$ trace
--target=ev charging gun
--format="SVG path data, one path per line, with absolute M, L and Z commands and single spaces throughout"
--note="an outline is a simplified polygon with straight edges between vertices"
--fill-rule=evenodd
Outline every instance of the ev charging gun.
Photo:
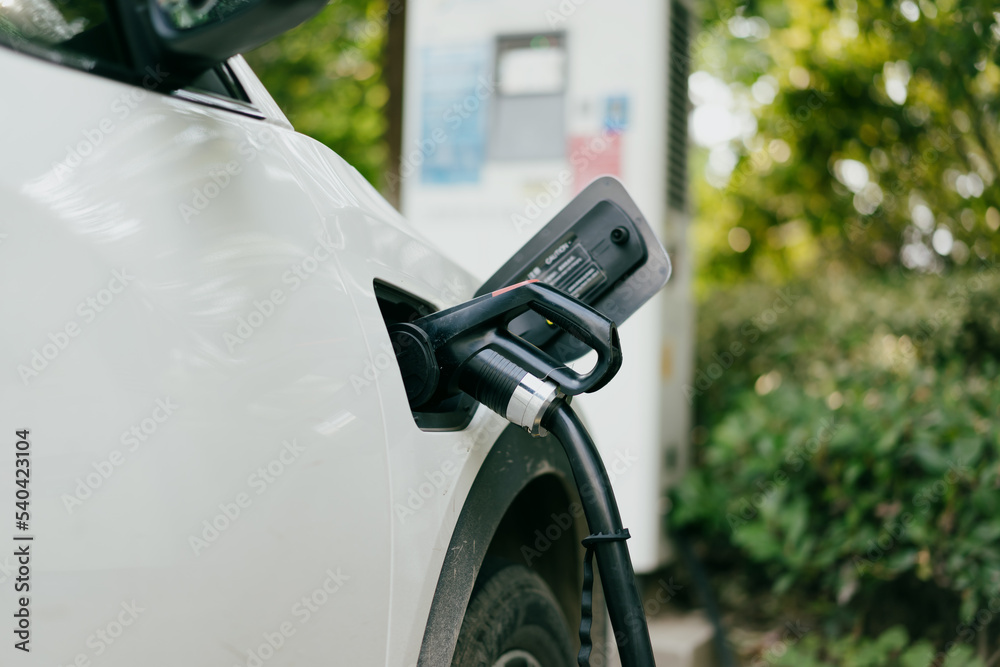
M 570 406 L 568 397 L 604 387 L 620 369 L 622 357 L 616 323 L 621 323 L 664 286 L 670 274 L 670 259 L 620 182 L 604 176 L 587 187 L 480 288 L 476 299 L 411 321 L 392 325 L 389 330 L 411 407 L 418 411 L 464 392 L 537 437 L 550 433 L 560 441 L 567 455 L 580 494 L 591 535 L 583 541 L 586 551 L 579 665 L 589 665 L 593 574 L 592 563 L 595 553 L 623 667 L 654 667 L 647 625 L 625 540 L 630 536 L 623 527 L 610 482 L 594 442 Z M 567 365 L 590 350 L 596 351 L 597 363 L 588 373 L 579 374 Z

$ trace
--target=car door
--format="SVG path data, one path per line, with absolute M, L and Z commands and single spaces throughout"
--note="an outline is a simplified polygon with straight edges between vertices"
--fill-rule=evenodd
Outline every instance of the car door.
M 260 89 L 250 103 L 193 90 L 170 95 L 155 91 L 158 72 L 144 73 L 146 87 L 96 75 L 71 57 L 51 58 L 35 43 L 29 55 L 0 46 L 0 89 L 9 102 L 0 109 L 0 235 L 0 344 L 5 360 L 0 386 L 0 438 L 12 452 L 20 431 L 30 431 L 30 518 L 21 532 L 11 524 L 0 534 L 8 545 L 14 531 L 30 549 L 30 665 L 254 665 L 385 664 L 388 639 L 392 513 L 386 434 L 378 382 L 358 383 L 379 355 L 356 310 L 354 277 L 343 272 L 344 228 L 366 219 L 347 183 L 327 174 L 325 192 L 311 191 L 295 161 L 300 139 Z M 0 461 L 2 497 L 14 498 L 14 455 Z M 16 563 L 0 558 L 7 611 Z

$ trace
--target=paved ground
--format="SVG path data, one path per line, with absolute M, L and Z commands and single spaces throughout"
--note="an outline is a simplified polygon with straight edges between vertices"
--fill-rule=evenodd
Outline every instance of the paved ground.
M 649 624 L 650 635 L 657 667 L 714 667 L 716 663 L 712 646 L 713 628 L 707 619 L 700 613 L 693 613 L 685 616 L 653 618 Z M 609 667 L 621 667 L 616 655 L 609 662 Z

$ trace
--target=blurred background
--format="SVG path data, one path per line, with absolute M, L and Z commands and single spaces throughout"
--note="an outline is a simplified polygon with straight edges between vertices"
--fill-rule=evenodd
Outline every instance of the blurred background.
M 1000 276 L 994 255 L 1000 247 L 999 13 L 989 3 L 954 0 L 687 2 L 608 3 L 601 0 L 532 2 L 531 21 L 517 19 L 519 3 L 494 10 L 489 0 L 339 0 L 313 21 L 246 56 L 298 130 L 328 145 L 455 255 L 471 242 L 499 246 L 483 265 L 483 279 L 595 174 L 619 175 L 658 229 L 675 262 L 675 286 L 653 317 L 632 326 L 625 356 L 654 354 L 658 425 L 649 427 L 660 476 L 622 504 L 647 505 L 661 535 L 683 534 L 698 559 L 677 558 L 670 539 L 640 545 L 637 568 L 648 572 L 655 615 L 684 614 L 716 598 L 729 644 L 745 665 L 1000 665 L 1000 529 Z M 426 143 L 438 127 L 427 118 L 448 119 L 449 94 L 461 104 L 478 98 L 435 149 Z M 456 50 L 456 35 L 488 35 L 489 50 Z M 602 144 L 583 165 L 573 158 L 599 138 Z M 711 586 L 698 586 L 701 563 Z M 466 223 L 483 216 L 482 229 Z

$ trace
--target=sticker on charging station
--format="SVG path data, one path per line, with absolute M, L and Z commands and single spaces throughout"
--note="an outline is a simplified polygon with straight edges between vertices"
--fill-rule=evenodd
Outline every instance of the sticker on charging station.
M 605 281 L 606 275 L 600 266 L 581 243 L 576 240 L 576 235 L 570 234 L 546 257 L 529 271 L 526 277 L 530 280 L 538 280 L 554 287 L 576 298 L 581 298 Z

